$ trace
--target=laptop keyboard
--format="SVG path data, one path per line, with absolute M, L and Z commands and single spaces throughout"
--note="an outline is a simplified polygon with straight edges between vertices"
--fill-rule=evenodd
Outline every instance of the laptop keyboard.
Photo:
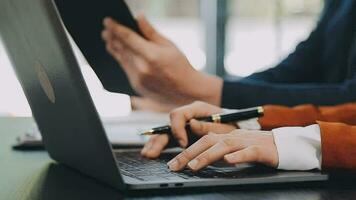
M 144 181 L 162 181 L 182 179 L 200 178 L 187 169 L 181 172 L 173 172 L 169 170 L 166 163 L 175 156 L 171 154 L 164 156 L 160 157 L 160 159 L 153 160 L 144 158 L 137 152 L 119 152 L 115 153 L 120 169 L 121 173 L 126 176 Z
M 139 180 L 146 181 L 162 181 L 190 179 L 213 178 L 237 178 L 254 177 L 269 176 L 273 174 L 276 174 L 276 170 L 266 167 L 257 165 L 252 167 L 250 166 L 248 167 L 244 166 L 240 167 L 232 166 L 228 166 L 223 162 L 218 162 L 213 165 L 194 173 L 188 169 L 178 172 L 173 172 L 169 170 L 166 163 L 173 158 L 176 154 L 164 154 L 158 159 L 152 160 L 144 158 L 137 152 L 116 152 L 117 161 L 120 167 L 120 170 L 123 175 L 131 177 Z

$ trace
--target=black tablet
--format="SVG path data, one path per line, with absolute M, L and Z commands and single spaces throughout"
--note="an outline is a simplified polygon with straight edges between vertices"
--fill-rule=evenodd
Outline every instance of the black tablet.
M 105 44 L 101 38 L 101 33 L 103 29 L 102 21 L 105 17 L 109 16 L 135 31 L 140 33 L 138 26 L 127 5 L 124 0 L 55 0 L 58 10 L 67 29 L 85 57 L 99 78 L 106 90 L 113 92 L 123 93 L 131 95 L 137 95 L 131 87 L 125 73 L 121 68 L 119 64 L 112 56 L 108 54 L 105 48 Z

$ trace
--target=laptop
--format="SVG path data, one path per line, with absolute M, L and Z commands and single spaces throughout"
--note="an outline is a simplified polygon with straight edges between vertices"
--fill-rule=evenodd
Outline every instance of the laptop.
M 197 173 L 193 173 L 187 169 L 180 172 L 170 172 L 165 163 L 178 153 L 179 149 L 171 149 L 163 153 L 161 157 L 155 160 L 149 160 L 141 157 L 138 150 L 113 150 L 106 135 L 105 130 L 93 103 L 60 19 L 55 4 L 50 0 L 33 0 L 29 1 L 17 0 L 0 0 L 0 30 L 1 38 L 5 46 L 32 110 L 34 118 L 40 131 L 46 148 L 51 158 L 81 173 L 94 178 L 108 185 L 121 190 L 136 190 L 162 188 L 172 188 L 256 184 L 316 181 L 326 181 L 329 176 L 318 171 L 281 171 L 259 165 L 249 165 L 229 166 L 219 162 L 204 169 Z

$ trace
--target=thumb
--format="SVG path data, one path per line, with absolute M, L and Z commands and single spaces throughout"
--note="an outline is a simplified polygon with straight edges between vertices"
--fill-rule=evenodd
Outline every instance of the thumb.
M 137 17 L 137 19 L 138 25 L 144 36 L 148 39 L 155 42 L 160 42 L 165 43 L 169 41 L 163 36 L 155 30 L 155 29 L 148 21 L 144 15 L 145 14 L 140 13 Z
M 196 134 L 197 135 L 202 136 L 207 134 L 210 132 L 221 134 L 228 133 L 232 131 L 237 128 L 233 125 L 229 124 L 223 124 L 208 122 L 199 121 L 194 119 L 193 119 L 191 120 L 190 121 L 190 125 L 192 132 Z

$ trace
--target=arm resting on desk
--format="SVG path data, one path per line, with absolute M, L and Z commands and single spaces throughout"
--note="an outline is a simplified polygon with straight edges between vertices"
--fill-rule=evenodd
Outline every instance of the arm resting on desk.
M 259 121 L 262 129 L 268 130 L 279 127 L 288 126 L 305 126 L 317 123 L 319 124 L 307 127 L 290 127 L 280 128 L 272 130 L 274 134 L 276 144 L 279 154 L 280 161 L 278 167 L 281 169 L 308 169 L 317 168 L 325 170 L 356 170 L 356 126 L 351 126 L 356 124 L 356 103 L 350 103 L 334 106 L 324 106 L 318 107 L 311 105 L 302 105 L 291 108 L 282 106 L 270 105 L 264 106 L 265 114 Z M 293 162 L 290 162 L 292 158 Z M 296 146 L 299 148 L 294 148 Z
M 321 130 L 321 137 L 322 163 L 322 169 L 330 171 L 331 170 L 348 170 L 356 171 L 356 126 L 353 126 L 341 123 L 322 122 L 318 122 Z
M 356 125 L 356 103 L 349 103 L 345 104 L 341 104 L 336 106 L 322 106 L 318 107 L 310 104 L 301 105 L 293 107 L 289 107 L 276 105 L 268 105 L 264 106 L 264 117 L 260 118 L 259 122 L 263 130 L 272 130 L 270 129 L 286 126 L 306 126 L 310 125 L 315 124 L 317 120 L 328 122 L 342 122 L 347 124 Z

